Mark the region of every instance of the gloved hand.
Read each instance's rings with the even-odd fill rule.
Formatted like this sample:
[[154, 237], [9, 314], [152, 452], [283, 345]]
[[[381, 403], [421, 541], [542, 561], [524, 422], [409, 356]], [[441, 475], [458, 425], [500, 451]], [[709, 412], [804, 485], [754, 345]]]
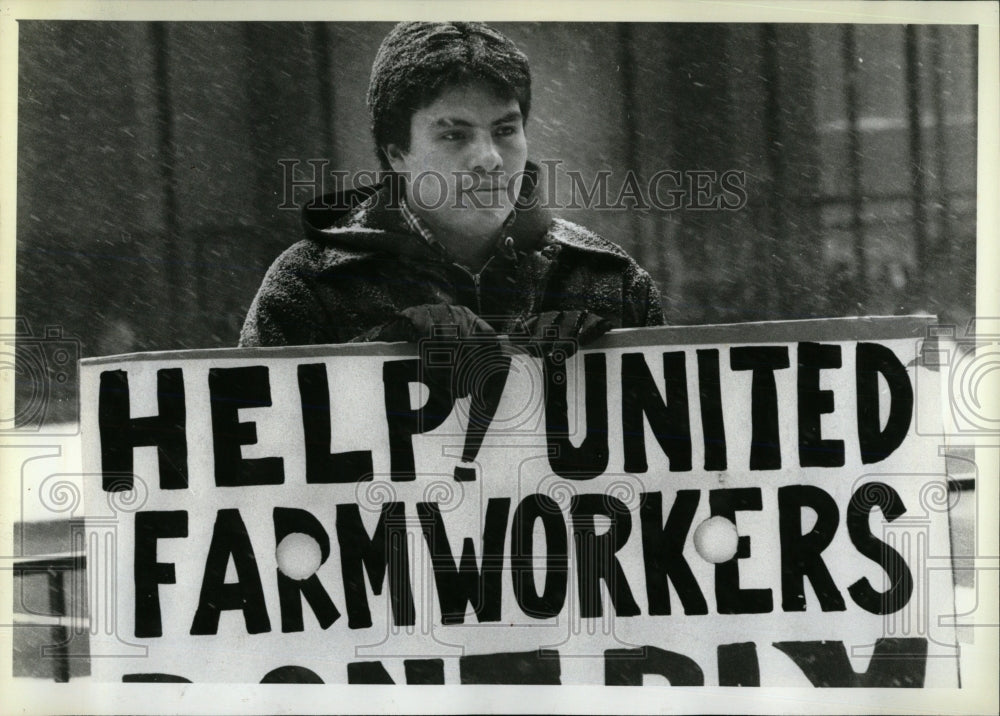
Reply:
[[543, 356], [551, 355], [556, 350], [563, 352], [567, 358], [574, 354], [578, 346], [587, 344], [603, 335], [613, 327], [610, 321], [596, 314], [586, 310], [567, 310], [563, 311], [548, 311], [528, 317], [525, 321], [527, 347], [533, 352], [538, 351]]
[[398, 318], [380, 328], [373, 340], [418, 342], [420, 346], [421, 378], [424, 382], [445, 388], [456, 398], [478, 392], [502, 390], [510, 359], [502, 350], [495, 331], [472, 311], [466, 307], [441, 303], [412, 306], [399, 312]]
[[462, 338], [470, 336], [488, 336], [495, 335], [494, 330], [471, 310], [464, 306], [439, 303], [411, 306], [400, 311], [396, 319], [379, 328], [371, 340], [416, 342], [422, 339], [437, 338]]

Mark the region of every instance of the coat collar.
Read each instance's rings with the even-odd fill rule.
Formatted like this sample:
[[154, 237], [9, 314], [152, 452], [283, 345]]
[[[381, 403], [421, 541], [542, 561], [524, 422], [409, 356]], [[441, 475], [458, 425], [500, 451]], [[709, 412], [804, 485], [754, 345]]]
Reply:
[[[321, 196], [304, 207], [302, 217], [306, 238], [316, 242], [324, 248], [324, 269], [338, 268], [347, 264], [388, 254], [415, 260], [439, 261], [441, 257], [427, 242], [412, 232], [400, 210], [401, 181], [398, 176], [390, 174], [379, 184]], [[538, 183], [538, 166], [528, 161], [519, 198], [515, 206], [516, 216], [501, 238], [512, 237], [516, 251], [529, 253], [550, 248], [543, 252], [554, 256], [553, 248], [567, 248], [608, 258], [628, 260], [627, 254], [617, 246], [572, 223], [552, 218], [544, 203]]]

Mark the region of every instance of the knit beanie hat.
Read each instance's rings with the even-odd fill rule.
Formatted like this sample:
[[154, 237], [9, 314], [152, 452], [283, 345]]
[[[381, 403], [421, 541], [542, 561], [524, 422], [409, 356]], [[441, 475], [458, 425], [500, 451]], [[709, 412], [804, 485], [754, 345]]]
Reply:
[[500, 95], [517, 99], [525, 121], [530, 108], [531, 80], [527, 57], [508, 38], [484, 24], [469, 22], [403, 22], [395, 26], [382, 42], [373, 64], [367, 96], [367, 102], [376, 149], [383, 167], [389, 169], [381, 148], [391, 142], [407, 148], [409, 144], [410, 120], [414, 112], [434, 101], [445, 88], [470, 81], [483, 81], [493, 86]]

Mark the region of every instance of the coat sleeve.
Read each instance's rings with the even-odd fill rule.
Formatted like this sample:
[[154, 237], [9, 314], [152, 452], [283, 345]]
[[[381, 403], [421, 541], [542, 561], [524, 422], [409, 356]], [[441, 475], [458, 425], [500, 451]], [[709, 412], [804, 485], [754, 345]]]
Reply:
[[627, 271], [623, 294], [624, 310], [630, 327], [637, 327], [660, 326], [665, 324], [660, 292], [648, 272], [641, 268], [637, 264], [633, 264]]
[[266, 275], [250, 307], [242, 329], [239, 341], [239, 347], [302, 345], [331, 342], [325, 333], [321, 319], [326, 313], [308, 284], [294, 271], [276, 262]]
[[358, 324], [349, 308], [357, 303], [357, 296], [328, 284], [318, 285], [315, 279], [316, 272], [310, 262], [299, 254], [292, 252], [281, 255], [267, 272], [246, 316], [239, 340], [239, 347], [264, 347], [403, 340], [395, 335], [399, 332], [398, 316], [392, 314], [386, 322], [373, 326]]

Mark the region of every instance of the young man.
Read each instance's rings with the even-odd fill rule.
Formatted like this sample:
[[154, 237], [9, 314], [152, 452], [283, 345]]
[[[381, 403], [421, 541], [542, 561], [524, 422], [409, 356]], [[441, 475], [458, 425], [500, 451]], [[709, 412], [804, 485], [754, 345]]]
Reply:
[[383, 41], [372, 68], [368, 101], [377, 153], [388, 178], [383, 184], [316, 200], [304, 212], [306, 238], [283, 253], [270, 268], [252, 304], [239, 340], [242, 347], [375, 341], [416, 341], [440, 331], [447, 336], [506, 334], [548, 344], [553, 339], [587, 343], [613, 327], [659, 326], [663, 321], [658, 292], [650, 277], [621, 248], [570, 222], [550, 217], [538, 203], [535, 168], [529, 161], [524, 127], [530, 110], [531, 82], [527, 58], [509, 39], [480, 23], [408, 23], [397, 25]]

